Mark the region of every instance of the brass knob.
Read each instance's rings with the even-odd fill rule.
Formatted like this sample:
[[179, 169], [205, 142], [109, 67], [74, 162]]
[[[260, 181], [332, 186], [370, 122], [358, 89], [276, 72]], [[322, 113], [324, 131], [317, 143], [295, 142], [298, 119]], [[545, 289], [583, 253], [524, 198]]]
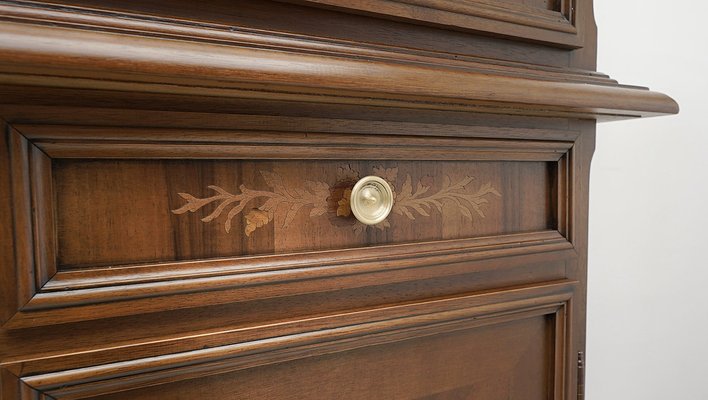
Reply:
[[382, 178], [375, 176], [367, 176], [359, 180], [355, 185], [351, 192], [350, 203], [351, 209], [356, 218], [365, 225], [373, 225], [382, 222], [389, 214], [393, 206], [393, 192], [389, 184]]

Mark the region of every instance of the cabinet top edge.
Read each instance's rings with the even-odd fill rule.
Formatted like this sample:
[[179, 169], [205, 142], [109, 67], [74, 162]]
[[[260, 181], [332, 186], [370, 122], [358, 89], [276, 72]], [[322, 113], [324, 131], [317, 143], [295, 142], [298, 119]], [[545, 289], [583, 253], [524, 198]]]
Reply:
[[[489, 113], [610, 120], [672, 114], [678, 113], [678, 104], [668, 96], [640, 88], [624, 86], [598, 74], [545, 70], [532, 67], [479, 69], [414, 60], [395, 52], [383, 54], [349, 46], [332, 46], [321, 52], [301, 48], [298, 41], [284, 42], [277, 48], [265, 44], [207, 40], [196, 32], [163, 34], [146, 31], [160, 22], [144, 22], [144, 27], [117, 31], [111, 26], [97, 27], [98, 20], [91, 20], [92, 26], [52, 24], [27, 18], [0, 20], [0, 85], [34, 86], [168, 94], [294, 101], [479, 112]], [[14, 5], [0, 5], [0, 8], [17, 11]], [[55, 18], [68, 18], [65, 14]]]

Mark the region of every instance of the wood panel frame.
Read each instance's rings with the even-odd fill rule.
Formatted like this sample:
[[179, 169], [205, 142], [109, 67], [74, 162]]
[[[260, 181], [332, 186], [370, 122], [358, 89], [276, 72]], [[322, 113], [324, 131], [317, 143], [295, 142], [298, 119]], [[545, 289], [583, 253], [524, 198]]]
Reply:
[[[358, 157], [351, 150], [352, 143], [362, 143], [361, 136], [272, 133], [241, 132], [237, 135], [216, 131], [125, 129], [110, 128], [119, 138], [106, 134], [106, 128], [32, 125], [9, 126], [6, 136], [11, 163], [15, 249], [15, 262], [2, 271], [5, 278], [15, 277], [17, 292], [11, 295], [17, 301], [7, 301], [3, 310], [5, 327], [13, 329], [184, 308], [199, 307], [252, 299], [256, 296], [283, 296], [364, 285], [361, 273], [381, 284], [390, 284], [411, 279], [407, 271], [415, 267], [417, 280], [429, 276], [449, 276], [471, 271], [469, 262], [476, 262], [479, 271], [485, 268], [483, 260], [509, 256], [509, 267], [529, 262], [540, 255], [561, 261], [574, 256], [573, 245], [558, 230], [454, 240], [286, 255], [258, 256], [113, 267], [99, 267], [76, 271], [57, 271], [52, 185], [51, 158], [206, 158], [253, 159], [264, 158], [349, 159]], [[564, 165], [576, 136], [569, 131], [549, 134], [566, 139], [530, 141], [514, 139], [522, 133], [511, 127], [504, 132], [511, 139], [451, 138], [407, 138], [405, 145], [401, 145], [401, 137], [369, 136], [361, 148], [375, 151], [379, 159], [482, 160], [548, 161]], [[565, 221], [567, 195], [557, 188], [558, 221]], [[556, 187], [566, 187], [570, 175], [560, 173], [557, 178]], [[117, 302], [130, 305], [117, 309], [112, 306]], [[407, 255], [414, 246], [418, 254], [414, 257]], [[211, 138], [212, 144], [204, 143], [205, 138]]]
[[[575, 397], [577, 374], [574, 367], [578, 351], [584, 351], [586, 238], [587, 214], [575, 212], [587, 206], [587, 173], [594, 144], [593, 121], [575, 121], [563, 130], [436, 125], [435, 132], [447, 132], [438, 139], [470, 141], [461, 157], [475, 159], [486, 148], [501, 157], [506, 151], [509, 159], [532, 160], [552, 160], [557, 166], [555, 180], [556, 231], [537, 232], [416, 245], [416, 251], [425, 250], [425, 255], [414, 260], [405, 256], [407, 245], [383, 246], [363, 257], [344, 250], [338, 252], [344, 262], [326, 265], [311, 254], [302, 254], [286, 264], [274, 257], [241, 258], [242, 265], [226, 259], [222, 264], [207, 261], [195, 263], [193, 270], [163, 275], [175, 265], [154, 265], [143, 271], [98, 269], [82, 275], [57, 273], [52, 263], [51, 238], [42, 245], [37, 235], [54, 231], [47, 215], [38, 212], [37, 205], [51, 196], [49, 152], [69, 156], [74, 149], [51, 147], [63, 142], [82, 141], [108, 159], [117, 156], [111, 146], [144, 138], [149, 142], [159, 137], [169, 137], [189, 143], [190, 130], [139, 128], [133, 132], [114, 127], [25, 125], [6, 126], [2, 150], [7, 157], [1, 159], [12, 182], [0, 182], [8, 186], [12, 204], [24, 204], [13, 208], [11, 217], [15, 240], [10, 263], [3, 264], [1, 280], [17, 280], [16, 292], [1, 294], [11, 301], [4, 302], [5, 329], [24, 331], [18, 328], [52, 329], [51, 325], [95, 318], [116, 317], [123, 314], [109, 310], [116, 301], [129, 305], [120, 309], [138, 313], [169, 310], [175, 303], [180, 307], [196, 307], [219, 303], [215, 298], [228, 302], [243, 299], [252, 278], [273, 273], [272, 266], [281, 266], [274, 280], [260, 281], [273, 289], [273, 295], [291, 295], [352, 285], [352, 274], [370, 276], [377, 282], [394, 283], [406, 278], [406, 268], [416, 268], [416, 279], [444, 275], [452, 276], [486, 268], [500, 268], [486, 262], [503, 258], [506, 266], [562, 260], [566, 266], [565, 279], [555, 282], [533, 283], [517, 288], [500, 288], [466, 297], [478, 299], [479, 310], [505, 306], [505, 310], [485, 320], [503, 322], [505, 318], [523, 318], [530, 310], [525, 306], [550, 293], [564, 292], [543, 311], [556, 320], [556, 343], [557, 349], [554, 375], [554, 399]], [[99, 348], [96, 353], [51, 355], [30, 360], [6, 361], [2, 366], [2, 391], [9, 399], [77, 398], [107, 390], [121, 391], [142, 385], [146, 381], [159, 385], [162, 370], [167, 377], [186, 367], [185, 379], [201, 369], [217, 374], [264, 360], [244, 353], [228, 353], [249, 341], [239, 332], [213, 332], [208, 337], [224, 335], [221, 343], [239, 343], [232, 346], [223, 344], [211, 349], [221, 355], [230, 354], [227, 361], [192, 350], [96, 365], [94, 355], [104, 360], [117, 359], [121, 348]], [[386, 140], [379, 125], [368, 122], [338, 121], [339, 128], [328, 133], [366, 134]], [[387, 126], [396, 136], [408, 133], [425, 137], [430, 127], [408, 123], [387, 122]], [[287, 361], [290, 353], [274, 349], [263, 354], [270, 363]], [[214, 296], [208, 291], [202, 296], [182, 290], [190, 285], [198, 290], [211, 283], [221, 296]], [[268, 127], [295, 126], [291, 117], [269, 117]], [[163, 288], [157, 297], [139, 298], [124, 289], [151, 290]], [[214, 142], [234, 146], [233, 136], [211, 130]], [[371, 265], [370, 257], [380, 257], [383, 252], [388, 256], [384, 270]], [[148, 371], [156, 357], [166, 363], [154, 373]], [[198, 355], [196, 364], [185, 367], [178, 360]], [[77, 148], [76, 157], [91, 157], [90, 149]], [[85, 381], [84, 372], [97, 375], [97, 380]], [[151, 153], [134, 155], [152, 159], [160, 154]], [[280, 340], [287, 340], [282, 331], [275, 331]], [[403, 329], [402, 336], [411, 337], [411, 331]], [[252, 337], [263, 337], [266, 332], [258, 331]], [[337, 328], [335, 323], [328, 332], [333, 334]], [[528, 304], [518, 299], [527, 295]], [[537, 144], [546, 142], [545, 151]], [[290, 145], [305, 145], [294, 140]], [[118, 132], [114, 138], [108, 132]]]

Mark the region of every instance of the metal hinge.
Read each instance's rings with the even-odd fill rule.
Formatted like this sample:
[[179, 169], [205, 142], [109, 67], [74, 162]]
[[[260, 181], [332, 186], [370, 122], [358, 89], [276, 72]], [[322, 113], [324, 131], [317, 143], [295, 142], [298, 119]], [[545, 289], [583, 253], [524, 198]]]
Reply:
[[577, 363], [577, 400], [584, 400], [584, 391], [585, 369], [585, 361], [584, 352], [578, 352]]

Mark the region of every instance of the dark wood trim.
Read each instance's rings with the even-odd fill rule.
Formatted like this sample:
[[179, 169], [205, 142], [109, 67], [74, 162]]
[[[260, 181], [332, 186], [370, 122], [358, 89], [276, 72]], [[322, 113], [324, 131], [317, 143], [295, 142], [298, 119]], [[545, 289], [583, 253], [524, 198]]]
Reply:
[[2, 12], [0, 19], [17, 22], [46, 24], [90, 30], [99, 29], [103, 31], [143, 36], [147, 35], [182, 40], [186, 39], [239, 46], [248, 46], [292, 52], [362, 58], [381, 61], [393, 61], [404, 63], [424, 64], [468, 69], [472, 71], [547, 80], [590, 82], [601, 84], [617, 84], [606, 75], [595, 71], [556, 67], [484, 58], [469, 55], [418, 49], [329, 38], [300, 35], [289, 32], [256, 30], [243, 27], [235, 30], [229, 25], [202, 22], [195, 24], [183, 20], [96, 9], [87, 9], [65, 5], [55, 6], [25, 1], [15, 1], [10, 4], [0, 4]]
[[56, 257], [56, 238], [54, 209], [55, 205], [53, 193], [53, 182], [51, 170], [51, 159], [36, 146], [30, 146], [29, 165], [32, 194], [33, 240], [35, 267], [35, 285], [39, 289], [57, 273]]
[[15, 375], [8, 370], [0, 366], [0, 397], [4, 400], [49, 400], [50, 398], [45, 396], [38, 391], [28, 385]]
[[566, 363], [566, 357], [568, 345], [568, 333], [569, 329], [568, 310], [569, 301], [562, 304], [556, 311], [552, 323], [555, 325], [553, 330], [554, 334], [553, 338], [554, 352], [554, 357], [553, 368], [549, 375], [553, 380], [553, 398], [559, 400], [564, 399], [564, 393], [568, 384], [567, 380], [567, 376], [569, 369]]
[[[186, 150], [177, 157], [203, 157], [207, 154], [194, 153], [195, 143], [216, 142], [215, 149], [229, 142], [253, 143], [241, 157], [292, 158], [295, 146], [313, 149], [308, 158], [324, 157], [333, 149], [321, 146], [326, 142], [348, 146], [361, 140], [358, 135], [302, 134], [273, 132], [261, 133], [197, 130], [111, 129], [115, 137], [104, 134], [107, 128], [63, 126], [19, 125], [23, 134], [12, 128], [13, 160], [23, 166], [14, 169], [15, 181], [24, 180], [28, 197], [26, 211], [34, 210], [26, 244], [32, 261], [19, 264], [23, 275], [34, 281], [17, 287], [26, 287], [26, 301], [12, 309], [17, 312], [6, 325], [9, 329], [120, 316], [153, 311], [207, 306], [263, 298], [296, 295], [310, 292], [359, 287], [370, 281], [379, 284], [393, 284], [412, 279], [459, 275], [492, 268], [513, 268], [536, 259], [550, 261], [574, 257], [573, 247], [558, 231], [544, 231], [477, 238], [283, 255], [240, 257], [216, 260], [175, 262], [150, 265], [124, 265], [57, 272], [50, 157], [137, 157], [141, 154], [126, 152], [119, 139], [143, 142], [140, 147], [153, 143], [156, 151], [148, 157], [175, 156], [163, 140]], [[500, 146], [519, 152], [513, 159], [556, 161], [574, 145], [571, 141], [520, 141], [508, 139], [438, 138], [408, 137], [405, 145], [400, 145], [400, 136], [379, 135], [367, 138], [367, 145], [385, 158], [387, 145], [402, 149], [398, 156], [407, 159], [446, 159], [467, 144], [472, 150], [461, 159], [478, 159], [477, 151], [484, 151], [497, 160], [509, 156]], [[81, 141], [85, 153], [57, 152], [57, 146], [64, 142]], [[428, 144], [428, 154], [410, 152], [419, 142]], [[484, 261], [499, 257], [507, 259], [502, 266]], [[357, 158], [354, 154], [335, 154], [334, 158]], [[436, 145], [444, 145], [438, 157], [432, 151]], [[560, 175], [556, 186], [564, 185], [567, 178]], [[287, 146], [289, 151], [272, 152], [279, 146]], [[544, 129], [532, 132], [545, 138]], [[114, 151], [114, 145], [124, 154], [101, 152]], [[411, 268], [418, 270], [413, 276], [407, 272]], [[507, 132], [516, 137], [516, 131], [510, 128]], [[126, 307], [112, 307], [118, 301]], [[529, 130], [520, 130], [519, 134], [528, 135]], [[412, 248], [416, 249], [414, 258], [409, 255]], [[21, 214], [24, 207], [13, 207]], [[24, 165], [16, 155], [24, 156]], [[226, 154], [231, 159], [238, 155]], [[564, 139], [568, 134], [559, 132]]]
[[[411, 245], [424, 255], [414, 257], [395, 254], [395, 249], [384, 246], [356, 251], [357, 255], [348, 260], [326, 261], [335, 256], [339, 257], [338, 251], [286, 256], [251, 257], [237, 260], [189, 262], [137, 267], [126, 267], [121, 271], [100, 268], [87, 270], [83, 273], [57, 273], [57, 283], [52, 280], [8, 323], [8, 327], [15, 328], [51, 324], [194, 307], [199, 307], [251, 300], [357, 287], [373, 284], [381, 285], [416, 280], [481, 272], [492, 268], [499, 271], [533, 263], [565, 260], [574, 256], [572, 246], [559, 235], [548, 232], [534, 235], [551, 235], [557, 238], [525, 241], [522, 234], [490, 240], [498, 245], [474, 245], [475, 238], [468, 240], [469, 245], [460, 247], [456, 242]], [[431, 251], [425, 247], [451, 246]], [[171, 277], [168, 270], [181, 271]], [[505, 257], [503, 265], [495, 258]], [[121, 302], [123, 307], [115, 307], [115, 302]], [[410, 269], [417, 269], [415, 274], [409, 274]], [[394, 254], [389, 257], [384, 256], [388, 252]], [[479, 239], [480, 244], [489, 240]]]
[[[538, 316], [552, 315], [555, 323], [554, 337], [565, 337], [567, 325], [562, 318], [558, 318], [559, 312], [570, 299], [575, 281], [560, 281], [546, 284], [445, 299], [360, 311], [317, 319], [280, 324], [277, 329], [282, 334], [269, 340], [243, 340], [231, 345], [102, 365], [23, 376], [22, 381], [33, 388], [58, 399], [82, 398], [140, 387], [212, 375], [323, 354], [352, 350], [358, 348], [393, 342]], [[246, 337], [268, 337], [267, 332], [249, 332]], [[554, 376], [562, 375], [562, 365], [554, 365]], [[270, 326], [259, 330], [277, 328]]]
[[569, 215], [571, 207], [570, 200], [571, 193], [570, 188], [571, 183], [570, 180], [572, 175], [569, 169], [569, 165], [570, 151], [562, 156], [557, 163], [555, 172], [556, 183], [555, 188], [557, 193], [555, 197], [556, 201], [555, 207], [556, 213], [556, 226], [561, 235], [567, 238], [569, 234]]
[[[33, 143], [67, 141], [135, 142], [139, 143], [166, 142], [257, 143], [282, 143], [297, 144], [322, 142], [332, 144], [342, 144], [361, 141], [361, 135], [373, 135], [368, 139], [379, 145], [401, 144], [403, 136], [406, 145], [463, 146], [467, 143], [493, 143], [479, 139], [497, 139], [520, 140], [532, 148], [548, 148], [550, 142], [571, 142], [567, 145], [556, 143], [554, 148], [569, 149], [580, 133], [571, 129], [501, 127], [485, 125], [468, 125], [390, 121], [375, 121], [351, 119], [297, 117], [258, 115], [229, 114], [219, 115], [217, 119], [226, 120], [237, 129], [216, 129], [208, 126], [198, 129], [182, 126], [177, 129], [167, 127], [155, 128], [17, 123], [12, 126]], [[148, 121], [161, 112], [132, 110], [130, 114], [137, 115], [137, 120]], [[188, 113], [191, 118], [208, 118], [213, 114]], [[476, 139], [468, 142], [443, 139], [437, 137]], [[82, 109], [74, 111], [84, 115], [101, 110]], [[179, 122], [179, 115], [175, 115], [171, 120]]]
[[[303, 276], [311, 280], [328, 276], [346, 275], [379, 270], [392, 270], [442, 264], [440, 257], [444, 257], [445, 263], [493, 258], [500, 254], [511, 256], [569, 249], [568, 242], [554, 231], [542, 231], [480, 238], [378, 246], [373, 248], [363, 248], [294, 254], [242, 257], [214, 260], [98, 267], [85, 270], [61, 271], [41, 289], [43, 293], [144, 284], [165, 281], [233, 276], [244, 276], [243, 285], [254, 285], [259, 283], [254, 274], [263, 274], [263, 278], [269, 282], [295, 280], [296, 276], [280, 277], [272, 274], [277, 271], [303, 271], [307, 269], [320, 269], [316, 276]], [[413, 261], [409, 254], [414, 247], [417, 251]], [[336, 267], [336, 270], [327, 270], [327, 267]], [[119, 292], [125, 289], [116, 288]], [[371, 263], [378, 262], [380, 266]]]
[[9, 199], [7, 212], [2, 213], [8, 226], [12, 227], [11, 235], [4, 242], [12, 245], [13, 249], [7, 253], [8, 263], [3, 265], [3, 279], [7, 292], [3, 295], [8, 301], [2, 303], [3, 316], [8, 317], [29, 301], [37, 290], [33, 240], [33, 235], [31, 207], [31, 191], [29, 153], [31, 145], [25, 138], [10, 127], [7, 127], [3, 135], [2, 149], [7, 151], [6, 157], [2, 157], [3, 161], [7, 163], [10, 188], [7, 192]]
[[412, 23], [437, 25], [448, 28], [491, 33], [517, 39], [531, 40], [571, 48], [577, 48], [583, 46], [577, 36], [578, 32], [573, 23], [575, 16], [569, 0], [563, 0], [559, 10], [545, 10], [520, 4], [479, 0], [470, 1], [448, 0], [386, 0], [374, 2], [364, 2], [354, 3], [342, 0], [293, 0], [294, 3], [309, 4], [389, 18], [406, 20]]
[[[168, 41], [158, 38], [7, 22], [0, 27], [0, 75], [0, 84], [95, 89], [118, 91], [311, 102], [447, 110], [462, 110], [509, 114], [576, 117], [610, 119], [678, 113], [678, 105], [670, 98], [662, 94], [632, 87], [566, 82], [552, 82], [428, 66], [284, 52], [190, 41]], [[311, 71], [323, 71], [314, 78]]]
[[568, 196], [572, 209], [570, 216], [568, 238], [577, 250], [578, 257], [567, 261], [566, 276], [570, 279], [580, 282], [574, 289], [573, 299], [569, 303], [570, 330], [568, 334], [569, 349], [567, 353], [568, 377], [569, 381], [567, 386], [566, 399], [575, 398], [578, 392], [577, 356], [578, 352], [585, 352], [586, 334], [587, 270], [589, 180], [591, 160], [595, 149], [595, 125], [589, 121], [578, 121], [576, 127], [582, 131], [570, 152], [571, 158], [571, 174], [572, 189]]
[[[150, 135], [175, 134], [182, 130], [191, 132], [212, 131], [211, 136], [216, 143], [233, 139], [219, 136], [231, 131], [308, 133], [319, 134], [323, 133], [436, 137], [460, 137], [484, 139], [519, 139], [533, 141], [574, 141], [580, 133], [571, 129], [567, 119], [556, 118], [411, 109], [394, 109], [371, 106], [351, 106], [315, 103], [278, 102], [272, 101], [258, 102], [245, 99], [233, 99], [163, 95], [154, 94], [10, 86], [0, 86], [0, 97], [9, 104], [0, 104], [0, 112], [10, 124], [32, 140], [42, 138], [51, 139], [54, 131], [72, 133], [84, 139], [121, 139], [120, 135], [109, 133], [113, 127], [130, 136], [135, 127]], [[88, 133], [83, 133], [84, 129], [102, 136], [95, 137]]]
[[[17, 268], [18, 264], [15, 253], [15, 243], [17, 239], [14, 236], [15, 229], [14, 216], [12, 205], [15, 199], [13, 195], [13, 174], [3, 172], [0, 176], [0, 204], [2, 204], [2, 212], [0, 212], [0, 266], [2, 266], [2, 273], [0, 273], [0, 284], [4, 288], [0, 293], [0, 325], [10, 318], [22, 304], [19, 303], [17, 282], [19, 278]], [[0, 171], [12, 171], [13, 163], [10, 155], [14, 153], [11, 129], [4, 121], [0, 120], [0, 126], [2, 130], [0, 138]]]
[[[502, 139], [455, 138], [424, 138], [413, 136], [379, 134], [362, 141], [361, 135], [347, 134], [336, 135], [313, 133], [231, 131], [126, 129], [59, 126], [19, 126], [23, 133], [32, 139], [32, 144], [53, 158], [143, 158], [154, 159], [167, 158], [190, 159], [206, 158], [215, 159], [370, 159], [372, 155], [381, 160], [490, 160], [513, 161], [556, 161], [572, 147], [572, 141], [533, 141]], [[476, 129], [469, 129], [468, 134]]]

